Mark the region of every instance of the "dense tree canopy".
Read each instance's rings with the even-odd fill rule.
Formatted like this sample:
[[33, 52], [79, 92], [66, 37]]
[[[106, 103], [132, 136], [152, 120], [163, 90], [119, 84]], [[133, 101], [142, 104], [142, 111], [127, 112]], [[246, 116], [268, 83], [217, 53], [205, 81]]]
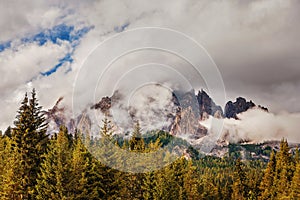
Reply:
[[[235, 154], [230, 154], [221, 158], [209, 156], [200, 157], [192, 147], [187, 148], [190, 156], [180, 156], [175, 160], [170, 161], [175, 151], [166, 144], [185, 144], [184, 142], [175, 140], [167, 133], [160, 131], [151, 132], [149, 137], [144, 137], [138, 122], [136, 124], [131, 137], [125, 139], [114, 137], [112, 125], [109, 120], [105, 119], [97, 137], [90, 137], [78, 131], [71, 133], [63, 125], [59, 132], [50, 136], [46, 135], [47, 125], [33, 90], [30, 100], [26, 94], [20, 108], [13, 127], [8, 129], [0, 138], [0, 195], [1, 199], [125, 199], [235, 199], [300, 199], [300, 170], [299, 151], [294, 153], [290, 151], [287, 141], [282, 139], [279, 151], [272, 150], [268, 163], [258, 160], [254, 161], [237, 159]], [[138, 173], [134, 171], [129, 172], [119, 171], [110, 166], [124, 167], [131, 164], [138, 169], [143, 168], [148, 170]], [[153, 155], [137, 161], [134, 157], [127, 157], [122, 151], [138, 154]], [[164, 163], [158, 170], [151, 170], [152, 164]], [[159, 151], [163, 147], [168, 147], [166, 151]], [[112, 147], [122, 150], [116, 152]]]

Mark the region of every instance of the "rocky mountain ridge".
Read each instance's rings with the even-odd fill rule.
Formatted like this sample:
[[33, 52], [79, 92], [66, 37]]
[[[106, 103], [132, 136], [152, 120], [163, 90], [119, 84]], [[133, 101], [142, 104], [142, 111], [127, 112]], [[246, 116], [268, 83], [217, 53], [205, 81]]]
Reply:
[[[233, 118], [238, 120], [237, 114], [244, 112], [251, 108], [256, 107], [268, 111], [267, 109], [261, 106], [256, 106], [252, 101], [248, 101], [242, 97], [238, 97], [235, 102], [230, 101], [226, 104], [224, 113], [221, 106], [217, 105], [209, 95], [203, 90], [198, 91], [197, 93], [193, 90], [187, 92], [173, 91], [170, 103], [173, 107], [174, 112], [165, 113], [167, 120], [171, 122], [168, 127], [164, 127], [164, 131], [168, 132], [174, 136], [187, 136], [189, 140], [197, 140], [207, 135], [209, 131], [199, 122], [206, 120], [211, 116], [215, 118]], [[50, 125], [50, 130], [58, 130], [60, 125], [67, 125], [68, 129], [71, 131], [78, 129], [87, 134], [92, 134], [92, 127], [93, 123], [88, 113], [91, 111], [96, 110], [109, 118], [113, 117], [111, 112], [111, 108], [119, 103], [123, 96], [120, 92], [116, 91], [111, 97], [102, 97], [100, 101], [88, 108], [78, 116], [73, 119], [68, 118], [65, 113], [65, 108], [60, 107], [60, 103], [64, 98], [60, 98], [52, 108], [44, 112]], [[134, 119], [136, 117], [133, 109], [128, 109], [129, 116]]]
[[[242, 97], [238, 97], [235, 102], [229, 101], [225, 106], [225, 117], [229, 118], [233, 118], [238, 119], [237, 114], [244, 112], [256, 106], [251, 100], [249, 101]], [[268, 112], [268, 109], [262, 106], [258, 105], [258, 109], [259, 108]]]

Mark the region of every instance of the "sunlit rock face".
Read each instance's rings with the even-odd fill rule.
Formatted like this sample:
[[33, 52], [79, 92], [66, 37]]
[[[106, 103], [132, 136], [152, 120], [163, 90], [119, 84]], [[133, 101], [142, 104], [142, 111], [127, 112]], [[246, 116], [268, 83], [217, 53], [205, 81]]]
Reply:
[[179, 135], [186, 134], [193, 138], [199, 138], [204, 136], [207, 132], [205, 128], [200, 125], [199, 120], [201, 120], [200, 106], [196, 96], [194, 90], [184, 93], [179, 92], [175, 91], [173, 95], [174, 96], [173, 100], [175, 100], [177, 107], [177, 112], [169, 131], [173, 135]]

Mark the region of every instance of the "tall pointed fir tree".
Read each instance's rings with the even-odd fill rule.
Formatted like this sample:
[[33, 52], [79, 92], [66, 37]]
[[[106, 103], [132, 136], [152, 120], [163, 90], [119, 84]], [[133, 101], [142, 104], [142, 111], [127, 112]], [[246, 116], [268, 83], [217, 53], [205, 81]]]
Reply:
[[68, 189], [70, 194], [71, 194], [70, 198], [75, 200], [88, 199], [96, 199], [103, 198], [105, 192], [103, 189], [102, 180], [102, 176], [98, 173], [96, 169], [99, 165], [97, 166], [96, 160], [93, 159], [91, 154], [88, 151], [83, 143], [80, 138], [76, 138], [75, 141], [73, 150], [72, 155], [70, 170], [70, 181], [68, 185]]
[[[2, 133], [0, 136], [0, 185], [2, 185], [2, 179], [5, 172], [4, 171], [6, 161], [7, 157], [7, 152], [5, 152], [6, 148], [6, 142], [7, 144], [6, 139], [8, 137], [2, 136]], [[1, 188], [0, 191], [1, 193]]]
[[243, 164], [240, 159], [237, 159], [236, 162], [234, 172], [234, 176], [233, 189], [232, 198], [240, 200], [247, 199], [248, 191], [248, 189], [245, 183], [246, 181], [246, 177], [245, 173], [243, 169]]
[[121, 192], [119, 197], [126, 199], [139, 199], [143, 198], [143, 190], [142, 186], [143, 180], [145, 176], [143, 173], [136, 173], [140, 170], [143, 170], [143, 162], [140, 160], [135, 158], [140, 154], [145, 152], [145, 143], [143, 138], [142, 137], [141, 129], [139, 123], [140, 122], [137, 122], [134, 128], [132, 136], [128, 143], [129, 143], [129, 149], [132, 153], [128, 155], [124, 154], [123, 160], [128, 170], [132, 171], [130, 172], [121, 174], [122, 176], [118, 178], [122, 182], [120, 186], [123, 188]]
[[265, 200], [269, 199], [274, 196], [275, 196], [274, 191], [274, 187], [273, 187], [275, 175], [276, 166], [276, 162], [275, 151], [273, 150], [270, 157], [270, 160], [264, 173], [264, 176], [260, 185], [261, 195], [260, 199], [265, 199]]
[[295, 200], [300, 199], [300, 164], [299, 160], [296, 164], [296, 170], [295, 170], [293, 178], [291, 184], [290, 194], [290, 198], [291, 200]]
[[5, 147], [3, 150], [1, 160], [3, 164], [2, 167], [0, 174], [1, 172], [1, 178], [0, 195], [1, 199], [5, 200], [20, 199], [23, 194], [23, 191], [22, 184], [19, 179], [21, 177], [22, 173], [22, 172], [18, 170], [21, 169], [20, 154], [18, 153], [16, 148], [12, 148], [12, 140], [7, 137], [6, 138], [5, 137], [6, 141]]
[[100, 130], [99, 134], [100, 138], [95, 141], [92, 147], [93, 147], [90, 151], [93, 155], [99, 161], [95, 163], [97, 167], [95, 172], [97, 176], [101, 177], [102, 188], [106, 193], [100, 192], [100, 197], [102, 193], [104, 195], [100, 198], [107, 199], [114, 199], [111, 197], [119, 193], [117, 192], [118, 188], [118, 184], [117, 180], [119, 179], [121, 173], [118, 171], [111, 168], [111, 166], [116, 166], [120, 164], [119, 159], [120, 155], [116, 149], [121, 148], [116, 144], [112, 144], [112, 138], [114, 133], [113, 128], [112, 122], [105, 117], [102, 121], [103, 123]]
[[113, 146], [112, 142], [113, 128], [110, 121], [106, 118], [102, 120], [103, 124], [99, 133], [100, 138], [97, 138], [96, 142], [93, 144], [91, 149], [89, 149], [96, 158], [104, 162], [103, 164], [110, 166], [114, 165], [114, 152], [115, 154], [112, 144]]
[[[12, 132], [12, 144], [11, 146], [13, 154], [10, 159], [14, 159], [9, 161], [16, 164], [14, 168], [12, 169], [11, 174], [18, 181], [14, 184], [19, 186], [14, 191], [16, 195], [15, 195], [14, 199], [34, 199], [34, 195], [37, 175], [40, 172], [41, 156], [46, 150], [46, 146], [48, 141], [48, 137], [46, 134], [47, 124], [43, 115], [41, 106], [39, 106], [35, 90], [33, 89], [30, 100], [25, 93], [25, 96], [18, 111]], [[7, 191], [11, 189], [8, 186]], [[6, 193], [6, 191], [2, 192]]]
[[286, 139], [282, 139], [282, 140], [280, 144], [280, 149], [276, 156], [276, 170], [274, 183], [275, 183], [274, 188], [276, 197], [279, 198], [288, 198], [289, 192], [290, 183], [292, 179], [294, 169], [294, 165], [292, 162], [292, 156], [290, 152], [288, 151], [290, 150]]
[[44, 154], [44, 160], [41, 166], [41, 171], [38, 176], [37, 183], [36, 187], [37, 193], [36, 199], [44, 200], [45, 199], [50, 199], [57, 200], [68, 199], [70, 195], [67, 188], [70, 181], [70, 176], [72, 145], [72, 141], [69, 140], [67, 128], [61, 127], [59, 132], [57, 136], [52, 137], [50, 143], [48, 152]]
[[138, 121], [137, 121], [136, 125], [135, 125], [132, 137], [129, 142], [130, 148], [131, 151], [142, 152], [144, 152], [145, 148], [145, 143], [143, 137], [142, 139], [142, 134], [140, 125]]

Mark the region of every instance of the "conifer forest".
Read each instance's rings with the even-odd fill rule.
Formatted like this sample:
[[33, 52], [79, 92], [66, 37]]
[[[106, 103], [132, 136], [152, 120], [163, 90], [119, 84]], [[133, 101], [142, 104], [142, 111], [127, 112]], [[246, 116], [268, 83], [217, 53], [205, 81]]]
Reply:
[[[79, 131], [69, 132], [65, 126], [61, 126], [59, 131], [52, 135], [47, 135], [47, 125], [43, 111], [33, 89], [32, 94], [25, 96], [17, 112], [13, 127], [9, 127], [6, 131], [1, 133], [0, 142], [0, 193], [1, 199], [11, 200], [32, 199], [51, 199], [55, 200], [70, 199], [163, 199], [242, 199], [300, 199], [300, 163], [299, 150], [291, 153], [287, 141], [283, 138], [280, 144], [280, 149], [269, 151], [270, 159], [266, 161], [260, 160], [248, 160], [232, 155], [226, 155], [220, 158], [212, 156], [199, 155], [195, 150], [189, 147], [189, 156], [181, 156], [174, 159], [170, 150], [159, 152], [160, 148], [167, 145], [170, 141], [174, 141], [171, 135], [162, 131], [154, 131], [151, 137], [141, 137], [142, 131], [137, 122], [130, 138], [117, 138], [113, 136], [113, 131], [110, 120], [104, 119], [103, 124], [98, 133], [98, 137], [90, 137]], [[155, 158], [145, 156], [145, 160], [137, 160], [131, 157], [126, 158], [120, 151], [112, 151], [113, 147], [130, 152], [149, 154], [155, 152]], [[132, 172], [119, 170], [110, 167], [109, 162], [121, 168], [124, 164], [134, 166]], [[150, 170], [156, 161], [162, 165], [161, 169]], [[139, 168], [144, 169], [148, 167], [147, 171], [139, 172]]]

